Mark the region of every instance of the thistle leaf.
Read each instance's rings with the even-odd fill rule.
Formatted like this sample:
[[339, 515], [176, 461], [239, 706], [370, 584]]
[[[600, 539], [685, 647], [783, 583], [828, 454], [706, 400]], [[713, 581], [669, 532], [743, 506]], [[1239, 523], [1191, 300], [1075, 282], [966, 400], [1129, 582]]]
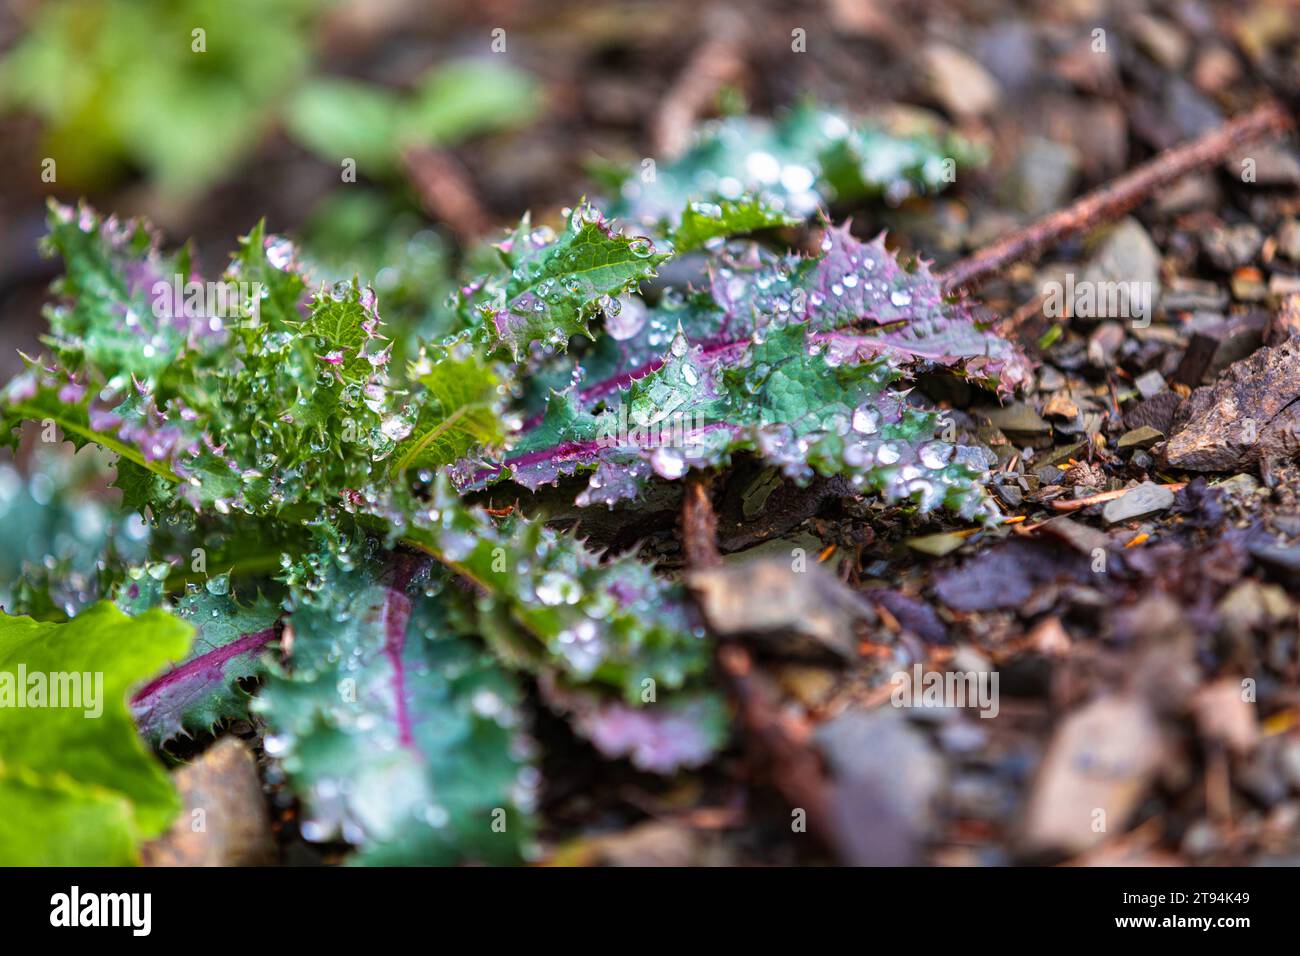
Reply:
[[277, 622], [282, 609], [259, 595], [247, 606], [239, 604], [229, 592], [229, 575], [217, 575], [201, 588], [193, 586], [176, 602], [174, 615], [194, 625], [195, 635], [191, 650], [175, 667], [165, 671], [133, 694], [130, 708], [142, 735], [155, 747], [161, 747], [176, 736], [211, 731], [222, 722], [247, 717], [250, 695], [241, 688], [240, 682], [260, 679], [267, 673], [263, 659], [266, 648], [278, 638]]
[[479, 319], [489, 351], [505, 350], [518, 362], [536, 345], [562, 352], [573, 335], [589, 335], [588, 322], [610, 300], [636, 287], [639, 282], [655, 275], [657, 266], [669, 257], [644, 236], [621, 236], [595, 207], [582, 202], [569, 216], [564, 230], [558, 235], [548, 227], [533, 228], [527, 216], [498, 249], [505, 272], [482, 277], [460, 290], [460, 310]]
[[854, 121], [837, 112], [804, 103], [775, 121], [754, 117], [732, 117], [704, 125], [697, 133], [695, 143], [678, 161], [658, 166], [652, 179], [633, 171], [617, 184], [620, 202], [611, 207], [611, 214], [645, 226], [667, 229], [678, 225], [680, 214], [695, 202], [721, 202], [749, 193], [771, 208], [802, 220], [835, 202], [883, 195], [895, 203], [915, 193], [939, 192], [951, 180], [956, 167], [983, 163], [984, 153], [960, 137], [939, 135], [925, 130], [905, 131], [867, 122]]
[[529, 781], [534, 773], [523, 758], [530, 748], [522, 732], [518, 689], [483, 650], [453, 632], [438, 593], [444, 585], [427, 560], [327, 536], [319, 551], [291, 570], [291, 625], [294, 636], [287, 671], [273, 673], [254, 707], [274, 729], [266, 750], [281, 759], [292, 785], [307, 806], [303, 834], [314, 841], [341, 837], [361, 849], [356, 862], [375, 864], [445, 864], [466, 861], [497, 863], [517, 861], [528, 833]]

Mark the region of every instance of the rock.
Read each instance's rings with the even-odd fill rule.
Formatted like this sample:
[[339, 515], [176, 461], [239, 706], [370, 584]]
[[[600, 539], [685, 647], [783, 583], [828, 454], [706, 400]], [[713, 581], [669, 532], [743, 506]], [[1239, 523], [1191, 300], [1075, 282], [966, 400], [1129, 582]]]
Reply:
[[1183, 401], [1181, 397], [1171, 391], [1164, 391], [1125, 411], [1124, 422], [1129, 429], [1151, 427], [1166, 435], [1172, 430], [1177, 412]]
[[1108, 525], [1112, 525], [1149, 516], [1169, 508], [1174, 503], [1174, 493], [1165, 486], [1147, 481], [1131, 489], [1122, 496], [1106, 503], [1103, 509], [1103, 519]]
[[996, 80], [979, 62], [955, 47], [940, 43], [929, 43], [922, 51], [923, 67], [931, 96], [948, 112], [958, 118], [979, 117], [992, 111], [999, 103], [1000, 89]]
[[1152, 710], [1141, 700], [1128, 695], [1100, 698], [1067, 716], [1057, 729], [1040, 766], [1030, 794], [1021, 841], [1023, 849], [1032, 854], [1050, 852], [1079, 853], [1106, 840], [1108, 834], [1121, 832], [1154, 781], [1166, 749]]
[[1179, 140], [1192, 139], [1220, 125], [1223, 121], [1222, 115], [1213, 103], [1202, 95], [1189, 83], [1175, 76], [1166, 82], [1163, 100], [1163, 117], [1172, 123]]
[[1277, 253], [1294, 262], [1300, 262], [1300, 220], [1289, 218], [1283, 222], [1276, 233]]
[[1295, 336], [1300, 336], [1300, 294], [1286, 296], [1281, 302], [1277, 310], [1270, 318], [1269, 328], [1266, 332], [1266, 342], [1270, 345], [1278, 345]]
[[245, 743], [237, 737], [227, 736], [217, 741], [197, 759], [174, 772], [174, 780], [185, 807], [168, 833], [143, 847], [142, 860], [146, 866], [249, 866], [270, 864], [275, 859], [275, 845], [266, 803], [254, 758]]
[[1268, 288], [1259, 269], [1252, 267], [1243, 267], [1234, 271], [1230, 280], [1230, 288], [1235, 299], [1247, 302], [1257, 302], [1265, 300], [1268, 294]]
[[1179, 276], [1172, 278], [1162, 297], [1162, 306], [1166, 312], [1195, 311], [1199, 310], [1218, 311], [1226, 308], [1230, 300], [1229, 292], [1220, 285], [1211, 281]]
[[1125, 339], [1124, 327], [1117, 322], [1108, 321], [1102, 323], [1089, 335], [1087, 351], [1090, 364], [1099, 368], [1108, 368], [1114, 366], [1117, 354]]
[[1134, 384], [1141, 396], [1146, 400], [1165, 390], [1166, 385], [1165, 380], [1158, 370], [1153, 369], [1140, 375], [1134, 380]]
[[1212, 229], [1201, 236], [1201, 247], [1203, 252], [1214, 265], [1227, 272], [1255, 261], [1263, 244], [1263, 236], [1258, 227], [1249, 222], [1234, 226], [1220, 226]]
[[[767, 635], [769, 644], [783, 644], [787, 650], [796, 651], [820, 648], [844, 659], [856, 655], [855, 622], [860, 619], [873, 620], [873, 611], [860, 595], [845, 586], [811, 556], [803, 556], [803, 571], [794, 571], [790, 557], [776, 557], [730, 563], [689, 574], [688, 583], [696, 593], [709, 624], [716, 633], [727, 635]], [[793, 644], [788, 638], [793, 635], [805, 640]]]
[[1064, 516], [1060, 516], [1044, 522], [1040, 530], [1065, 542], [1082, 554], [1090, 556], [1098, 550], [1106, 551], [1110, 544], [1109, 536], [1103, 532]]
[[1238, 156], [1224, 165], [1229, 175], [1238, 180], [1253, 170], [1254, 182], [1259, 185], [1272, 187], [1300, 185], [1300, 164], [1293, 152], [1282, 146], [1262, 143], [1246, 149]]
[[[1151, 292], [1152, 307], [1159, 297], [1160, 283], [1160, 254], [1150, 236], [1136, 219], [1128, 217], [1119, 222], [1106, 236], [1085, 269], [1083, 279], [1094, 282], [1143, 283]], [[1115, 319], [1121, 316], [1108, 316]]]
[[1015, 509], [1019, 507], [1023, 501], [1023, 491], [1015, 484], [1000, 483], [993, 486], [992, 490], [996, 497], [1008, 508]]
[[1284, 589], [1272, 584], [1264, 584], [1248, 578], [1237, 585], [1222, 598], [1216, 608], [1222, 630], [1235, 638], [1243, 639], [1276, 623], [1280, 623], [1294, 608]]
[[1235, 56], [1226, 47], [1216, 44], [1205, 48], [1199, 52], [1192, 72], [1193, 82], [1203, 92], [1210, 94], [1218, 93], [1240, 78], [1241, 68]]
[[1277, 537], [1264, 530], [1260, 529], [1249, 538], [1247, 545], [1248, 552], [1255, 561], [1277, 579], [1294, 588], [1300, 586], [1300, 542], [1289, 542], [1284, 538]]
[[1164, 439], [1163, 433], [1149, 426], [1144, 426], [1125, 433], [1118, 441], [1117, 446], [1120, 451], [1148, 448]]
[[1164, 19], [1140, 13], [1129, 17], [1128, 23], [1137, 44], [1141, 49], [1167, 71], [1176, 72], [1181, 69], [1187, 58], [1189, 51], [1189, 41], [1185, 34], [1175, 25]]
[[819, 726], [814, 737], [829, 766], [834, 784], [830, 800], [836, 833], [840, 834], [846, 863], [853, 865], [905, 865], [919, 863], [921, 847], [934, 826], [935, 802], [945, 780], [945, 763], [931, 748], [924, 734], [912, 726], [898, 709], [887, 707], [872, 711], [849, 711]]
[[1280, 300], [1296, 295], [1300, 295], [1300, 276], [1287, 275], [1280, 273], [1273, 273], [1270, 277], [1268, 285], [1268, 294], [1271, 299]]
[[1088, 583], [1092, 577], [1090, 557], [1047, 540], [1013, 537], [1000, 545], [980, 552], [956, 568], [943, 571], [935, 576], [934, 593], [943, 604], [956, 611], [980, 611], [1021, 608], [1041, 586], [1059, 582]]
[[1213, 209], [1218, 207], [1221, 201], [1221, 191], [1215, 178], [1209, 174], [1199, 174], [1182, 177], [1158, 193], [1155, 202], [1157, 213], [1165, 217], [1172, 217], [1200, 209]]
[[1010, 436], [1048, 434], [1052, 428], [1028, 403], [1016, 402], [1005, 406], [980, 409], [974, 410], [988, 419], [991, 424]]
[[1235, 471], [1259, 462], [1262, 457], [1271, 460], [1292, 457], [1298, 449], [1297, 436], [1300, 426], [1300, 340], [1290, 340], [1277, 346], [1262, 349], [1229, 367], [1214, 384], [1196, 389], [1180, 411], [1181, 426], [1173, 431], [1160, 456], [1164, 465], [1194, 471]]
[[1020, 150], [1001, 188], [1001, 193], [1007, 202], [1028, 216], [1040, 216], [1060, 208], [1073, 193], [1080, 166], [1079, 152], [1071, 146], [1040, 137], [1026, 137], [1021, 144]]
[[1223, 678], [1201, 688], [1193, 698], [1193, 710], [1201, 737], [1220, 743], [1238, 755], [1245, 755], [1253, 749], [1259, 738], [1259, 732], [1255, 705], [1244, 700], [1241, 680], [1234, 678]]
[[1003, 88], [1012, 91], [1021, 89], [1034, 82], [1037, 70], [1038, 56], [1036, 31], [1028, 23], [1018, 20], [999, 20], [982, 32], [976, 43], [976, 50], [980, 59]]

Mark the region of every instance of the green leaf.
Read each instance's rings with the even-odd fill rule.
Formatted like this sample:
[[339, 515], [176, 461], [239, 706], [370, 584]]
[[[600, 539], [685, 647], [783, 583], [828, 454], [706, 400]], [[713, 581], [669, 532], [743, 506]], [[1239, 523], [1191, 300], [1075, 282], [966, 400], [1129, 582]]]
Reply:
[[401, 117], [398, 135], [404, 145], [426, 145], [451, 143], [480, 134], [513, 127], [531, 120], [537, 113], [540, 99], [537, 85], [528, 74], [510, 67], [482, 60], [461, 60], [446, 63], [426, 73]]
[[707, 245], [716, 240], [748, 234], [766, 229], [799, 224], [800, 220], [772, 207], [760, 197], [745, 197], [739, 200], [724, 200], [717, 202], [698, 201], [689, 203], [681, 215], [680, 222], [669, 234], [675, 252], [679, 254]]
[[411, 375], [423, 388], [418, 401], [418, 414], [412, 431], [398, 446], [393, 456], [392, 472], [396, 475], [412, 468], [435, 469], [448, 465], [474, 452], [500, 443], [504, 437], [502, 372], [494, 363], [486, 362], [476, 351], [466, 335], [439, 345], [424, 346], [418, 359], [412, 364]]
[[535, 346], [562, 352], [573, 335], [590, 335], [587, 322], [612, 299], [636, 287], [642, 281], [655, 275], [657, 266], [670, 257], [668, 252], [659, 252], [648, 237], [620, 235], [596, 208], [584, 202], [568, 216], [564, 231], [557, 235], [550, 227], [532, 228], [528, 216], [498, 248], [506, 272], [480, 278], [461, 291], [461, 309], [478, 316], [489, 350], [506, 349], [516, 361], [524, 357]]
[[[135, 861], [138, 842], [162, 834], [181, 807], [166, 773], [139, 740], [126, 705], [127, 691], [187, 651], [192, 631], [188, 624], [159, 610], [132, 619], [108, 603], [100, 603], [65, 624], [39, 623], [28, 618], [0, 616], [0, 799], [0, 862], [4, 865], [118, 865]], [[45, 706], [33, 706], [34, 674], [51, 688], [65, 684], [51, 675], [74, 675], [94, 692], [74, 706], [54, 707], [51, 693], [44, 695]], [[25, 674], [28, 686], [18, 686], [19, 676]], [[27, 706], [16, 707], [19, 692]]]
[[286, 112], [288, 131], [297, 140], [324, 160], [336, 166], [345, 158], [354, 159], [361, 174], [373, 177], [389, 174], [396, 169], [398, 159], [395, 142], [402, 109], [401, 98], [396, 92], [373, 84], [336, 77], [317, 77], [299, 89], [292, 99]]
[[658, 167], [650, 178], [640, 169], [628, 173], [619, 185], [619, 202], [611, 207], [611, 214], [663, 231], [678, 225], [680, 216], [696, 202], [719, 203], [751, 195], [771, 209], [803, 220], [834, 203], [881, 195], [896, 203], [911, 194], [937, 192], [951, 182], [958, 168], [983, 164], [984, 152], [960, 137], [940, 135], [925, 128], [905, 129], [896, 121], [892, 126], [854, 120], [842, 114], [805, 103], [775, 120], [741, 115], [705, 124], [697, 133], [695, 142], [681, 158]]
[[530, 770], [521, 756], [529, 751], [519, 712], [519, 690], [482, 649], [456, 634], [445, 613], [444, 582], [427, 558], [385, 552], [377, 546], [327, 538], [320, 550], [290, 572], [293, 648], [287, 672], [273, 674], [255, 706], [274, 730], [266, 742], [267, 752], [280, 758], [293, 787], [306, 804], [303, 834], [310, 840], [343, 838], [362, 850], [356, 862], [382, 865], [516, 862], [531, 829], [528, 819]]
[[267, 672], [263, 658], [268, 646], [279, 637], [276, 625], [282, 609], [259, 595], [247, 605], [240, 605], [230, 592], [229, 575], [217, 575], [200, 588], [192, 585], [177, 602], [174, 615], [194, 625], [195, 637], [190, 652], [173, 668], [165, 671], [131, 695], [131, 710], [142, 735], [157, 748], [180, 735], [213, 731], [221, 722], [246, 718], [250, 696], [239, 684], [262, 678]]

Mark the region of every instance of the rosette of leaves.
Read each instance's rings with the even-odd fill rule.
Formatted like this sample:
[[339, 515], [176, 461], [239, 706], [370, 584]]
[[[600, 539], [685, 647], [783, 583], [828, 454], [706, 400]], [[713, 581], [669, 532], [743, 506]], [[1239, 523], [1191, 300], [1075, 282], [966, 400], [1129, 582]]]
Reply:
[[[434, 471], [497, 440], [511, 369], [497, 357], [495, 328], [473, 328], [424, 349], [402, 374], [389, 361], [373, 296], [356, 281], [312, 292], [292, 245], [256, 230], [244, 240], [224, 278], [261, 287], [231, 323], [209, 311], [160, 307], [148, 298], [157, 279], [191, 265], [163, 254], [144, 228], [55, 206], [50, 246], [66, 257], [60, 304], [51, 313], [50, 355], [33, 363], [4, 393], [7, 425], [38, 415], [54, 416], [67, 437], [113, 450], [127, 507], [145, 509], [153, 529], [153, 562], [120, 570], [114, 595], [133, 614], [164, 601], [163, 588], [194, 582], [174, 604], [175, 615], [195, 622], [199, 637], [190, 655], [137, 691], [131, 706], [147, 737], [161, 747], [178, 733], [196, 734], [246, 712], [248, 682], [265, 675], [282, 624], [294, 636], [264, 713], [274, 739], [282, 741], [292, 784], [313, 810], [311, 834], [355, 840], [367, 860], [474, 858], [519, 851], [516, 842], [477, 844], [478, 830], [425, 834], [409, 845], [395, 836], [416, 806], [335, 805], [336, 755], [376, 741], [352, 739], [353, 724], [329, 721], [318, 696], [333, 684], [322, 675], [363, 660], [367, 681], [393, 663], [387, 649], [376, 656], [373, 599], [413, 605], [401, 669], [415, 682], [387, 698], [400, 746], [407, 733], [400, 708], [463, 708], [465, 697], [439, 697], [429, 662], [474, 660], [475, 686], [495, 687], [507, 672], [482, 666], [484, 646], [504, 667], [537, 677], [551, 703], [603, 752], [664, 773], [706, 760], [726, 737], [725, 707], [703, 687], [710, 658], [704, 636], [681, 591], [630, 559], [607, 562], [573, 538], [516, 517], [496, 518], [463, 503]], [[579, 322], [599, 312], [599, 297], [622, 291], [651, 268], [624, 237], [586, 216], [549, 249], [534, 241], [527, 261], [543, 261], [576, 245], [583, 250], [581, 291], [563, 304]], [[265, 576], [288, 561], [288, 619], [266, 600], [236, 601], [220, 569]], [[411, 562], [411, 548], [437, 561], [405, 587], [395, 586], [391, 568]], [[450, 755], [431, 787], [472, 791]], [[510, 735], [486, 740], [493, 766], [515, 766]], [[125, 380], [148, 414], [131, 416], [112, 386]], [[435, 831], [449, 807], [437, 796], [417, 807]], [[195, 546], [206, 552], [215, 576], [183, 567]], [[115, 329], [128, 313], [136, 317], [134, 341], [118, 340]], [[387, 538], [389, 549], [360, 544], [362, 532]], [[306, 649], [300, 638], [308, 627], [323, 642]], [[381, 791], [387, 764], [372, 771]], [[300, 537], [319, 538], [303, 555]], [[494, 793], [490, 807], [510, 807]], [[159, 363], [147, 347], [167, 351]]]

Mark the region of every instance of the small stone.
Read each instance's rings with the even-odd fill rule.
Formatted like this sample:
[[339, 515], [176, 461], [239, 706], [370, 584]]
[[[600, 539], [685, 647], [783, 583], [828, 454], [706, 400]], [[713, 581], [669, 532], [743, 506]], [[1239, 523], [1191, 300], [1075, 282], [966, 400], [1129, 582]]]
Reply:
[[1141, 396], [1145, 399], [1150, 399], [1167, 388], [1165, 380], [1158, 370], [1153, 369], [1140, 375], [1134, 380], [1134, 384]]
[[960, 548], [966, 539], [961, 535], [954, 533], [939, 533], [922, 536], [916, 536], [905, 539], [905, 544], [914, 551], [934, 557], [942, 557]]
[[1138, 282], [1151, 291], [1152, 305], [1160, 295], [1160, 253], [1144, 227], [1135, 218], [1127, 217], [1115, 226], [1107, 235], [1085, 269], [1083, 279], [1094, 282]]
[[1217, 182], [1211, 174], [1202, 174], [1183, 177], [1168, 186], [1157, 194], [1156, 209], [1161, 216], [1172, 217], [1196, 210], [1217, 208], [1221, 201], [1221, 192]]
[[1177, 411], [1182, 402], [1181, 397], [1171, 391], [1163, 391], [1142, 402], [1125, 412], [1124, 423], [1129, 430], [1150, 426], [1167, 435], [1173, 425]]
[[1279, 273], [1274, 273], [1270, 278], [1268, 285], [1268, 293], [1271, 298], [1279, 299], [1300, 294], [1300, 276], [1286, 275]]
[[1259, 269], [1252, 267], [1242, 267], [1233, 273], [1230, 283], [1233, 296], [1239, 301], [1256, 302], [1265, 300], [1268, 295], [1268, 288]]
[[1075, 419], [1080, 413], [1079, 408], [1066, 392], [1062, 391], [1053, 394], [1044, 405], [1043, 412], [1044, 417], [1054, 417], [1068, 419]]
[[1221, 226], [1210, 230], [1201, 237], [1201, 246], [1204, 253], [1214, 265], [1226, 272], [1252, 263], [1258, 255], [1263, 244], [1263, 236], [1259, 228], [1249, 222], [1234, 226]]
[[999, 104], [1000, 88], [993, 76], [976, 60], [955, 47], [940, 43], [931, 43], [921, 52], [930, 94], [952, 115], [962, 118], [978, 117], [992, 111]]
[[1254, 705], [1243, 699], [1243, 689], [1239, 680], [1232, 678], [1224, 678], [1201, 688], [1193, 698], [1193, 711], [1202, 737], [1224, 744], [1229, 750], [1241, 755], [1248, 753], [1255, 745], [1259, 738], [1259, 734]]
[[1146, 14], [1136, 14], [1129, 18], [1129, 24], [1138, 46], [1149, 56], [1168, 71], [1180, 71], [1189, 54], [1189, 42], [1187, 37], [1173, 24], [1166, 20]]
[[990, 423], [1008, 435], [1039, 435], [1049, 433], [1052, 427], [1030, 406], [1022, 402], [1016, 402], [1004, 407], [997, 407], [979, 410]]
[[1133, 449], [1148, 448], [1165, 438], [1163, 433], [1152, 427], [1145, 426], [1130, 431], [1121, 436], [1118, 442], [1118, 447], [1120, 451]]
[[1016, 484], [998, 484], [993, 487], [994, 494], [1000, 500], [1009, 508], [1018, 508], [1021, 504], [1023, 500], [1023, 492]]
[[1269, 144], [1258, 144], [1243, 151], [1239, 156], [1225, 164], [1228, 174], [1240, 180], [1244, 173], [1254, 169], [1254, 183], [1263, 186], [1277, 187], [1300, 185], [1300, 163], [1292, 152], [1281, 146]]
[[1103, 532], [1064, 516], [1049, 519], [1042, 525], [1040, 530], [1061, 540], [1082, 554], [1090, 556], [1098, 549], [1105, 551], [1111, 546], [1109, 536]]
[[1171, 279], [1162, 298], [1162, 305], [1166, 312], [1196, 311], [1200, 310], [1215, 311], [1226, 308], [1230, 299], [1227, 290], [1215, 282], [1179, 276]]
[[1149, 482], [1145, 482], [1129, 490], [1123, 497], [1107, 502], [1103, 510], [1103, 519], [1108, 526], [1146, 517], [1171, 507], [1175, 499], [1174, 492], [1165, 486]]
[[1117, 322], [1109, 321], [1099, 325], [1089, 336], [1087, 351], [1089, 361], [1094, 367], [1105, 368], [1114, 366], [1117, 354], [1124, 341], [1125, 336], [1124, 327]]
[[1237, 80], [1241, 73], [1241, 68], [1235, 56], [1225, 46], [1215, 45], [1204, 49], [1198, 54], [1192, 73], [1194, 83], [1203, 92], [1211, 94], [1218, 93]]
[[1278, 253], [1294, 262], [1300, 262], [1300, 221], [1293, 218], [1285, 220], [1278, 230], [1276, 237], [1277, 249]]
[[1060, 208], [1073, 192], [1081, 162], [1079, 152], [1071, 146], [1040, 137], [1026, 137], [1001, 189], [1004, 198], [1022, 212], [1031, 216], [1042, 215]]

